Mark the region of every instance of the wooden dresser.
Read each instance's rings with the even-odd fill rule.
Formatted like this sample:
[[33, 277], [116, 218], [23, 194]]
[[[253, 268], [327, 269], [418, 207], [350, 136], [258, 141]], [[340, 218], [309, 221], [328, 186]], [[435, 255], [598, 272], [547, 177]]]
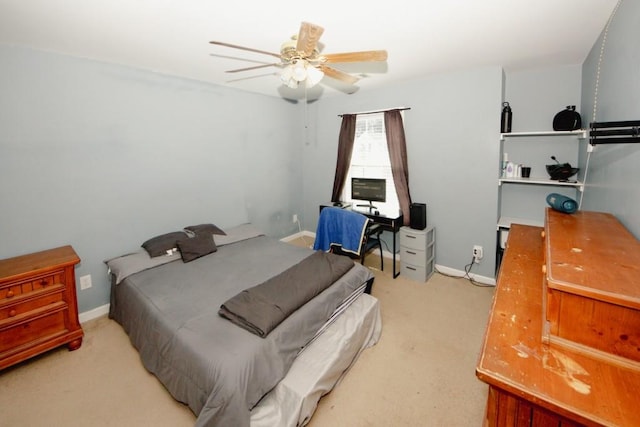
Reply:
[[481, 380], [490, 384], [484, 426], [640, 426], [640, 308], [640, 243], [612, 215], [593, 212], [580, 212], [570, 215], [547, 209], [545, 228], [517, 225], [511, 228], [476, 373]]
[[61, 345], [66, 344], [71, 351], [77, 349], [81, 346], [83, 334], [78, 317], [74, 267], [81, 261], [71, 246], [65, 246], [36, 253], [0, 260], [0, 370]]

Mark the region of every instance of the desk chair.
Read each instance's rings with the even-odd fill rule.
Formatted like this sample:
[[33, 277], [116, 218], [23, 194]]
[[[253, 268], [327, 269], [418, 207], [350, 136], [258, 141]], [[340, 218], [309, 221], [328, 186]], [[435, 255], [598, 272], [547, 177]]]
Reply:
[[382, 247], [380, 236], [383, 230], [379, 225], [374, 223], [363, 214], [346, 209], [327, 207], [321, 211], [316, 232], [316, 238], [314, 244], [314, 250], [322, 250], [348, 256], [354, 259], [359, 259], [363, 265], [365, 254], [377, 247], [380, 249], [381, 269], [383, 269]]
[[360, 258], [361, 264], [364, 264], [364, 259], [366, 254], [377, 247], [379, 248], [380, 254], [380, 268], [382, 272], [384, 270], [383, 255], [381, 240], [382, 228], [379, 224], [375, 224], [370, 219], [367, 228], [360, 252]]

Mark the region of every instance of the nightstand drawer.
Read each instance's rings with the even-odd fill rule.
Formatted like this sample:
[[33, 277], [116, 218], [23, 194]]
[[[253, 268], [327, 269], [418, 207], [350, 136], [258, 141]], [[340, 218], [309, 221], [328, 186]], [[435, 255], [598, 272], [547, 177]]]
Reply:
[[66, 310], [67, 306], [64, 302], [59, 302], [47, 307], [38, 309], [33, 312], [34, 316], [17, 316], [13, 318], [0, 321], [0, 334], [4, 337], [0, 344], [0, 358], [4, 358], [13, 351], [21, 351], [23, 346], [43, 342], [55, 335], [62, 335], [67, 332], [65, 325]]
[[9, 300], [28, 295], [49, 288], [53, 285], [64, 285], [65, 281], [65, 277], [64, 270], [57, 271], [36, 277], [31, 277], [27, 279], [2, 286], [0, 289], [0, 303]]
[[29, 293], [26, 297], [23, 295], [12, 299], [7, 299], [0, 303], [0, 321], [10, 318], [18, 317], [24, 314], [28, 314], [37, 309], [63, 300], [63, 296], [64, 286], [58, 284], [52, 286], [48, 289], [41, 291]]

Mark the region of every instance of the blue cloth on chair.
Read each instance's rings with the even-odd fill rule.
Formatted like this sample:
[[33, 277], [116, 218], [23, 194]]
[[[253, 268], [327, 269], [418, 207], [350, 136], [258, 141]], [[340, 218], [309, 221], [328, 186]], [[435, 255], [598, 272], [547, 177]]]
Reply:
[[365, 215], [348, 210], [334, 207], [325, 207], [320, 213], [314, 244], [314, 250], [328, 251], [332, 245], [339, 245], [345, 251], [360, 255], [360, 246], [366, 230], [368, 219]]

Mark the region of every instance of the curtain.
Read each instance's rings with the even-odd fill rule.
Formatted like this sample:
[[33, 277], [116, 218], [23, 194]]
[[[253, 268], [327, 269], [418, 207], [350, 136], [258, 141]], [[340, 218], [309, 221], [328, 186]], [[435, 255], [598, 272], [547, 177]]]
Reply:
[[342, 118], [342, 122], [339, 137], [337, 161], [332, 196], [331, 201], [336, 202], [340, 201], [341, 192], [348, 174], [355, 137], [356, 123], [356, 114], [345, 114]]
[[410, 209], [411, 199], [409, 191], [409, 183], [407, 153], [405, 136], [401, 114], [399, 110], [390, 110], [384, 112], [384, 117], [387, 141], [391, 164], [392, 173], [401, 211], [403, 215], [403, 225], [410, 225]]

